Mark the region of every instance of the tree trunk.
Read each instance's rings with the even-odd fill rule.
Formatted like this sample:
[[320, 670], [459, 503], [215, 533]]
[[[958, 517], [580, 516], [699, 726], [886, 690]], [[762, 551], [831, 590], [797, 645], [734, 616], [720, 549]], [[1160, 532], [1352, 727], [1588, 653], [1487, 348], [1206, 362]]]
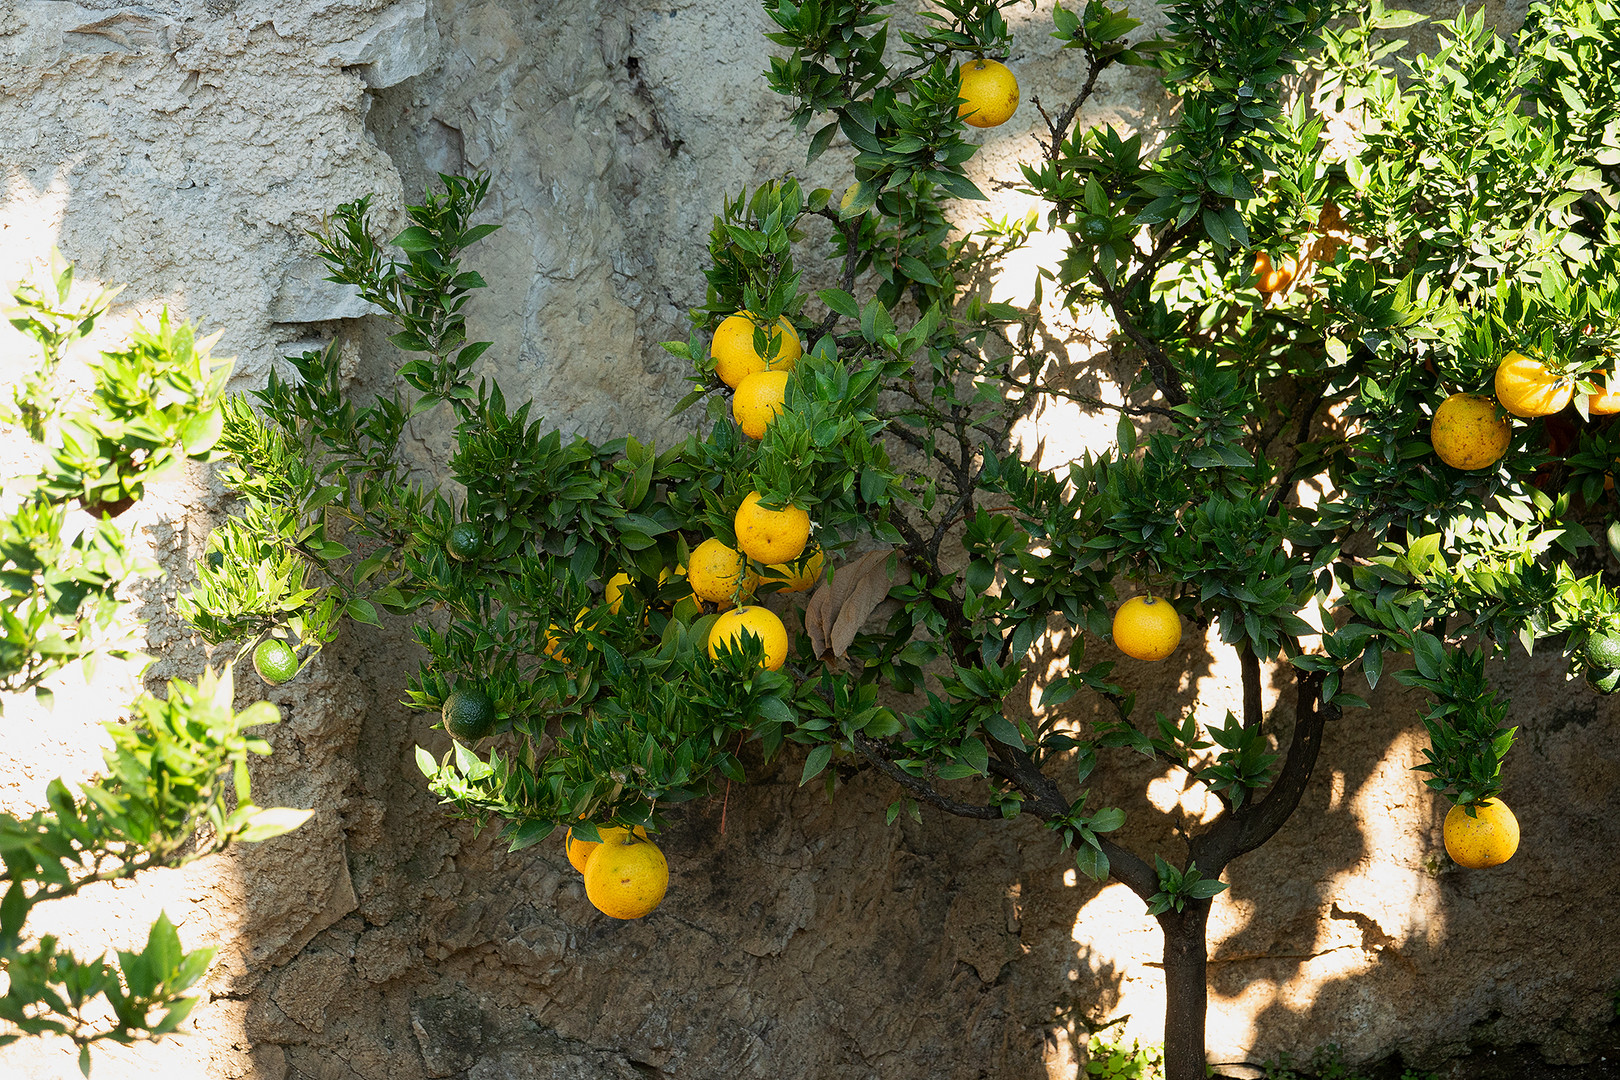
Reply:
[[1164, 1050], [1165, 1080], [1204, 1080], [1206, 1073], [1205, 1029], [1207, 1006], [1207, 960], [1206, 929], [1211, 901], [1190, 901], [1182, 912], [1168, 911], [1158, 917], [1164, 937], [1164, 967], [1166, 983], [1166, 1004]]

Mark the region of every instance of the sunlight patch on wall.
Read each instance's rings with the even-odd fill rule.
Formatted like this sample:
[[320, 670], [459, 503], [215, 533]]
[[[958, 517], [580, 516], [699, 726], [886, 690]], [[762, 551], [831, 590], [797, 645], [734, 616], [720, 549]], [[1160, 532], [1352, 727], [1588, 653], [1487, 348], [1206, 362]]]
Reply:
[[1433, 854], [1425, 849], [1434, 832], [1435, 800], [1409, 769], [1421, 759], [1422, 732], [1408, 729], [1394, 739], [1373, 770], [1348, 793], [1346, 775], [1337, 770], [1317, 780], [1328, 786], [1328, 813], [1350, 812], [1346, 830], [1360, 844], [1360, 856], [1315, 886], [1315, 911], [1297, 913], [1292, 922], [1315, 926], [1314, 941], [1283, 950], [1238, 944], [1249, 920], [1231, 921], [1219, 917], [1234, 906], [1217, 903], [1209, 934], [1212, 974], [1227, 964], [1239, 965], [1242, 976], [1236, 994], [1222, 994], [1211, 979], [1209, 1046], [1212, 1060], [1238, 1060], [1254, 1045], [1261, 1017], [1273, 1037], [1279, 1028], [1278, 1011], [1304, 1019], [1321, 1010], [1324, 991], [1333, 986], [1332, 1007], [1341, 1017], [1336, 1026], [1347, 1054], [1355, 1057], [1357, 1032], [1387, 1028], [1390, 1017], [1374, 1016], [1372, 1010], [1391, 1010], [1401, 998], [1386, 991], [1369, 997], [1355, 984], [1383, 966], [1416, 973], [1444, 943], [1446, 922], [1440, 881], [1431, 870]]
[[1161, 960], [1163, 951], [1161, 933], [1155, 920], [1147, 914], [1143, 901], [1124, 885], [1113, 881], [1078, 910], [1071, 933], [1081, 966], [1094, 974], [1108, 970], [1118, 985], [1112, 990], [1118, 996], [1108, 1016], [1096, 1019], [1106, 1020], [1128, 1015], [1129, 1021], [1116, 1030], [1116, 1037], [1136, 1036], [1146, 1043], [1162, 1042], [1165, 992]]

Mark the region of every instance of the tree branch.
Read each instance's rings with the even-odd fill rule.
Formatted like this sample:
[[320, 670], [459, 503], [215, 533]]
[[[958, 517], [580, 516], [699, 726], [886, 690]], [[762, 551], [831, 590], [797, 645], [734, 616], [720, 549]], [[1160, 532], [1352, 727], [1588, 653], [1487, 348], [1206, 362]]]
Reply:
[[1186, 404], [1188, 398], [1180, 378], [1160, 345], [1137, 328], [1126, 309], [1122, 295], [1100, 274], [1093, 273], [1093, 281], [1102, 293], [1118, 326], [1144, 351], [1147, 364], [1156, 386], [1172, 406]]
[[1193, 838], [1189, 846], [1189, 855], [1207, 875], [1218, 874], [1234, 859], [1261, 846], [1279, 830], [1296, 808], [1310, 779], [1319, 754], [1326, 721], [1339, 715], [1340, 709], [1321, 702], [1323, 672], [1298, 672], [1296, 683], [1296, 721], [1285, 761], [1277, 779], [1264, 797], [1223, 818], [1209, 831]]
[[1239, 648], [1243, 692], [1244, 728], [1249, 729], [1259, 728], [1263, 720], [1263, 710], [1259, 661], [1251, 643], [1246, 637]]
[[984, 820], [1000, 819], [1004, 815], [999, 807], [958, 802], [943, 795], [925, 781], [902, 770], [884, 754], [882, 746], [859, 732], [851, 739], [854, 746], [885, 775], [926, 803], [953, 815]]

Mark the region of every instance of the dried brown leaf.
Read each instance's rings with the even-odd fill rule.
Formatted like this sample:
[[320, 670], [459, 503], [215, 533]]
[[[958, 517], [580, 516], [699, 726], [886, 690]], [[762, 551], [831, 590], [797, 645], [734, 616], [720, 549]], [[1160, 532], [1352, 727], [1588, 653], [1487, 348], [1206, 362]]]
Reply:
[[878, 606], [887, 598], [890, 588], [900, 578], [901, 562], [898, 558], [893, 572], [888, 565], [889, 551], [872, 553], [879, 558], [865, 560], [859, 565], [863, 571], [858, 574], [850, 594], [838, 611], [836, 619], [828, 638], [828, 645], [835, 656], [843, 657], [857, 633]]
[[853, 561], [835, 569], [830, 576], [812, 595], [806, 607], [804, 618], [805, 628], [816, 656], [825, 661], [842, 654], [831, 649], [834, 629], [841, 611], [856, 591], [862, 580], [872, 567], [881, 566], [893, 549], [887, 548], [869, 552]]

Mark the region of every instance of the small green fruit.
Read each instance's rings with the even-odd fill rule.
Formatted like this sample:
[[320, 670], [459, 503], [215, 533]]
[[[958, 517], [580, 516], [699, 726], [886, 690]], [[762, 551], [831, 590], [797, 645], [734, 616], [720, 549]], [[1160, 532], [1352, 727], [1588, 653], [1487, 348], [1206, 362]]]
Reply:
[[481, 554], [484, 545], [483, 534], [479, 526], [471, 522], [461, 522], [452, 527], [447, 538], [446, 549], [451, 557], [462, 562], [474, 560]]
[[475, 741], [493, 733], [496, 721], [494, 705], [488, 694], [478, 688], [458, 688], [444, 700], [441, 716], [446, 729], [453, 737], [463, 741]]
[[1595, 633], [1588, 638], [1585, 648], [1586, 658], [1593, 667], [1607, 669], [1620, 667], [1620, 637], [1604, 633]]
[[1620, 668], [1598, 669], [1587, 670], [1586, 680], [1592, 687], [1601, 693], [1608, 694], [1614, 692], [1620, 685]]
[[253, 660], [255, 670], [268, 685], [276, 686], [286, 682], [296, 675], [300, 666], [293, 649], [284, 641], [272, 637], [260, 643], [254, 651]]

